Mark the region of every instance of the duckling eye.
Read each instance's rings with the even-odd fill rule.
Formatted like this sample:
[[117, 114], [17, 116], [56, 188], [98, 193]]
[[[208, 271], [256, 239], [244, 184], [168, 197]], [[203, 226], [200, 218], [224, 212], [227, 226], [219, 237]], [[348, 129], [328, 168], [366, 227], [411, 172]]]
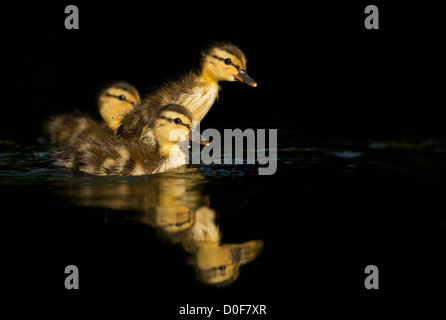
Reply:
[[125, 100], [126, 100], [126, 99], [125, 95], [122, 95], [118, 96], [118, 99], [122, 101]]
[[174, 121], [175, 124], [182, 124], [182, 122], [180, 118], [175, 118]]
[[226, 65], [230, 65], [232, 63], [231, 59], [227, 58], [225, 60], [224, 58], [224, 62]]

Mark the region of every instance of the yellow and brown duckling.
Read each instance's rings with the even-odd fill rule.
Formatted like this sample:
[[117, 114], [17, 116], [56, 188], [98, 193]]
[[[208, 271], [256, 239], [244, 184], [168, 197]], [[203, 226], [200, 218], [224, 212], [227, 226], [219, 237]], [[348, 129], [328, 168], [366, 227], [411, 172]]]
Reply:
[[48, 136], [51, 144], [56, 145], [61, 145], [74, 143], [78, 138], [87, 135], [92, 134], [99, 130], [106, 128], [110, 129], [115, 134], [122, 119], [125, 114], [133, 109], [136, 105], [140, 103], [140, 96], [137, 89], [126, 82], [121, 81], [117, 81], [108, 84], [98, 93], [98, 106], [99, 112], [104, 122], [97, 121], [91, 116], [87, 114], [79, 112], [66, 113], [54, 116], [45, 124], [44, 131]]
[[200, 67], [199, 71], [192, 71], [186, 75], [175, 81], [171, 81], [167, 82], [157, 90], [146, 96], [138, 107], [124, 116], [121, 126], [118, 131], [118, 134], [126, 138], [131, 139], [149, 144], [154, 142], [153, 137], [148, 136], [150, 131], [146, 130], [146, 124], [151, 122], [152, 118], [156, 115], [156, 111], [162, 106], [169, 104], [176, 104], [181, 105], [187, 109], [191, 113], [193, 121], [201, 121], [209, 111], [217, 98], [220, 88], [219, 81], [240, 81], [254, 87], [258, 85], [246, 72], [247, 59], [244, 53], [235, 45], [229, 42], [216, 42], [201, 52]]
[[53, 151], [51, 155], [55, 160], [56, 165], [72, 168], [79, 172], [95, 175], [141, 175], [158, 173], [172, 170], [186, 164], [187, 141], [183, 146], [179, 142], [187, 140], [192, 124], [191, 116], [188, 110], [178, 105], [170, 104], [162, 108], [157, 114], [153, 122], [148, 125], [155, 140], [155, 146], [150, 146], [109, 134], [105, 129], [92, 134], [81, 137], [74, 143]]

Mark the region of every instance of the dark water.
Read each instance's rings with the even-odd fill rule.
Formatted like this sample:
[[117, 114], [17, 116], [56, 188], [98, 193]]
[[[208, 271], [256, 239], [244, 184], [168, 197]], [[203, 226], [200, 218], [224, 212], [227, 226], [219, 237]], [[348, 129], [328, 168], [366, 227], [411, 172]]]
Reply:
[[[178, 172], [136, 177], [107, 177], [81, 176], [54, 166], [48, 156], [49, 146], [37, 144], [25, 145], [10, 141], [1, 141], [0, 167], [2, 204], [2, 286], [11, 296], [29, 293], [39, 298], [69, 305], [89, 301], [94, 305], [98, 296], [119, 303], [129, 298], [149, 315], [161, 314], [167, 318], [184, 317], [179, 315], [180, 307], [188, 305], [223, 308], [223, 304], [266, 304], [267, 315], [274, 319], [308, 309], [317, 314], [323, 310], [316, 307], [322, 304], [347, 311], [349, 303], [375, 307], [394, 305], [393, 297], [404, 295], [414, 298], [444, 289], [445, 217], [446, 142], [437, 140], [409, 141], [376, 141], [328, 140], [296, 142], [293, 130], [279, 130], [278, 170], [273, 176], [258, 176], [257, 165], [192, 165]], [[367, 265], [377, 265], [380, 273], [380, 292], [364, 289], [364, 270]], [[76, 265], [79, 269], [80, 290], [65, 290], [66, 265]], [[214, 312], [212, 318], [225, 317]], [[113, 311], [112, 303], [104, 308]]]

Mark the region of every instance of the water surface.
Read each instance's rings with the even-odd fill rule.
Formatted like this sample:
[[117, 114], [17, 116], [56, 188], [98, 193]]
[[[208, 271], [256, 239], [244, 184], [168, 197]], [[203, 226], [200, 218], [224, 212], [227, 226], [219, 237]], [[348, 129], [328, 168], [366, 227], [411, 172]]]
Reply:
[[[27, 287], [26, 274], [37, 274], [36, 286], [44, 286], [48, 292], [63, 292], [64, 266], [75, 263], [82, 271], [82, 290], [89, 293], [106, 291], [118, 296], [124, 292], [149, 292], [170, 297], [159, 302], [175, 315], [177, 306], [194, 301], [210, 305], [222, 301], [245, 303], [246, 297], [256, 303], [285, 308], [294, 299], [283, 292], [289, 286], [298, 294], [308, 298], [316, 293], [337, 290], [346, 294], [363, 293], [364, 267], [370, 264], [378, 265], [387, 275], [386, 289], [395, 292], [414, 286], [427, 289], [440, 277], [445, 246], [445, 178], [446, 142], [437, 140], [411, 141], [379, 141], [325, 140], [295, 143], [292, 130], [279, 131], [278, 168], [273, 176], [258, 176], [258, 165], [191, 165], [177, 172], [135, 177], [98, 177], [78, 174], [54, 166], [48, 157], [49, 147], [38, 143], [25, 145], [10, 141], [0, 141], [0, 184], [3, 207], [2, 257], [5, 276], [13, 289]], [[418, 270], [411, 285], [406, 282], [408, 264], [415, 265]]]

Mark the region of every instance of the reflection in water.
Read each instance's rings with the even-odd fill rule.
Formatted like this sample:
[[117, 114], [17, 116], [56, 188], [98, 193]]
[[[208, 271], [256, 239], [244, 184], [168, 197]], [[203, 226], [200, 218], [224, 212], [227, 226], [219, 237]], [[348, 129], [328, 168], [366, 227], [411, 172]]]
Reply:
[[254, 240], [237, 244], [228, 244], [221, 242], [221, 234], [216, 222], [216, 212], [209, 207], [209, 197], [202, 195], [201, 188], [205, 178], [201, 174], [191, 170], [180, 173], [169, 173], [150, 176], [122, 178], [116, 179], [110, 178], [82, 181], [71, 185], [68, 192], [75, 205], [98, 207], [125, 211], [129, 218], [153, 227], [161, 238], [175, 244], [180, 244], [185, 251], [191, 253], [189, 261], [195, 268], [197, 277], [202, 283], [219, 286], [229, 285], [238, 278], [240, 266], [254, 260], [260, 253], [263, 247], [263, 240]]
[[255, 259], [259, 254], [263, 247], [263, 242], [260, 240], [254, 240], [239, 244], [220, 244], [213, 242], [205, 242], [201, 243], [192, 260], [196, 270], [199, 280], [207, 284], [218, 285], [226, 285], [235, 281], [239, 274], [240, 265], [245, 264]]

